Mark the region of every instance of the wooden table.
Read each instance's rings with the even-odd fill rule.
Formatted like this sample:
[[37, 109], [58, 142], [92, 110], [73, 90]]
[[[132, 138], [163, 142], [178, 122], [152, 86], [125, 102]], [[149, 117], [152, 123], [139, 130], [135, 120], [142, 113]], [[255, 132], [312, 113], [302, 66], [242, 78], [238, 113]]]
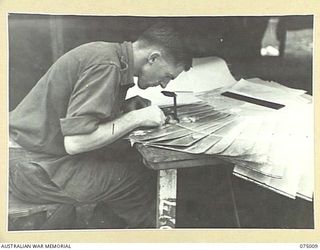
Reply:
[[136, 147], [142, 156], [144, 163], [147, 167], [158, 171], [157, 198], [157, 228], [166, 229], [175, 228], [176, 220], [177, 187], [177, 169], [182, 168], [227, 164], [224, 161], [212, 156], [202, 154], [198, 155], [151, 147], [148, 147], [141, 144], [136, 144]]
[[[227, 191], [229, 196], [234, 224], [234, 227], [241, 228], [253, 228], [251, 227], [262, 228], [268, 227], [277, 228], [314, 228], [313, 203], [300, 199], [293, 200], [266, 189], [264, 189], [252, 183], [244, 182], [239, 186], [241, 180], [234, 182], [232, 175], [232, 171], [226, 171]], [[145, 146], [141, 144], [136, 144], [136, 147], [143, 158], [144, 163], [147, 167], [158, 171], [157, 200], [157, 228], [162, 229], [166, 229], [175, 228], [176, 222], [177, 188], [177, 177], [178, 169], [191, 167], [212, 166], [212, 167], [219, 166], [229, 170], [228, 165], [232, 168], [230, 164], [215, 157], [201, 154], [197, 155], [150, 147]], [[252, 209], [257, 209], [257, 204], [264, 205], [259, 207], [260, 212], [255, 214], [251, 214]]]

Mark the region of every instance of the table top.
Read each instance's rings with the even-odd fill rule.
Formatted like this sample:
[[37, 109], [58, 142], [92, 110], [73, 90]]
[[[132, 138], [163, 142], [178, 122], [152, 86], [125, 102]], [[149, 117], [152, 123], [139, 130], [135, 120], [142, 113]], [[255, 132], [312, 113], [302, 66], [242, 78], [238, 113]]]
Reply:
[[216, 157], [211, 155], [199, 154], [192, 154], [186, 153], [170, 150], [153, 147], [147, 146], [136, 142], [135, 146], [143, 158], [145, 165], [149, 168], [157, 170], [166, 169], [173, 169], [191, 167], [195, 167], [213, 165], [223, 165], [230, 164]]

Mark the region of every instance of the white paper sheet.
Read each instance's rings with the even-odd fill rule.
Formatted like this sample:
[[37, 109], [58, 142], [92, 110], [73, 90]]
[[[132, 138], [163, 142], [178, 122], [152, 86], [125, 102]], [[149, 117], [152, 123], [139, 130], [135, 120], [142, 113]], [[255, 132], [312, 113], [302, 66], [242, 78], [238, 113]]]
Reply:
[[[156, 130], [154, 134], [158, 139], [153, 139], [148, 135], [140, 137], [149, 138], [147, 143], [156, 147], [197, 154], [212, 154], [225, 160], [235, 164], [234, 174], [292, 198], [299, 196], [311, 201], [313, 194], [313, 126], [313, 114], [312, 99], [305, 95], [306, 91], [288, 88], [275, 82], [264, 81], [260, 79], [242, 80], [236, 82], [231, 75], [224, 61], [218, 58], [211, 57], [195, 60], [194, 67], [188, 72], [182, 74], [168, 86], [168, 91], [194, 91], [198, 99], [194, 97], [193, 93], [181, 93], [180, 98], [178, 93], [178, 104], [188, 104], [188, 94], [190, 103], [196, 102], [200, 99], [212, 107], [215, 112], [222, 112], [229, 115], [218, 120], [214, 118], [204, 121], [208, 123], [216, 122], [218, 124], [232, 124], [228, 130], [212, 131], [212, 135], [202, 136], [203, 131], [192, 130], [181, 133], [171, 139], [166, 131]], [[277, 110], [226, 97], [220, 94], [225, 91], [229, 91], [264, 100], [287, 105], [284, 108]], [[154, 104], [163, 105], [172, 105], [172, 98], [164, 97], [160, 92], [162, 88], [153, 88], [145, 91], [140, 90], [142, 96], [152, 100]], [[181, 114], [193, 114], [192, 112], [204, 109], [204, 104], [198, 105], [194, 104], [190, 107], [182, 108]], [[137, 92], [131, 91], [130, 96], [140, 94]], [[192, 126], [197, 125], [191, 123], [184, 126]], [[182, 122], [175, 126], [181, 127]], [[159, 140], [159, 134], [163, 134]]]

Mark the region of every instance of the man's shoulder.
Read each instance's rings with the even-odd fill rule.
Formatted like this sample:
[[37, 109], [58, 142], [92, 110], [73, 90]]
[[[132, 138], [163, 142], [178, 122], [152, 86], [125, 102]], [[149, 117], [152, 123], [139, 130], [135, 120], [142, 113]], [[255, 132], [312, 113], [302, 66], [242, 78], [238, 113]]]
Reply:
[[112, 43], [100, 41], [95, 41], [97, 42], [92, 42], [84, 44], [81, 45], [70, 51], [70, 55], [71, 55], [80, 61], [90, 64], [94, 65], [95, 64], [111, 64], [116, 65], [120, 67], [120, 61], [119, 54], [118, 52], [120, 48], [120, 44], [116, 43]]

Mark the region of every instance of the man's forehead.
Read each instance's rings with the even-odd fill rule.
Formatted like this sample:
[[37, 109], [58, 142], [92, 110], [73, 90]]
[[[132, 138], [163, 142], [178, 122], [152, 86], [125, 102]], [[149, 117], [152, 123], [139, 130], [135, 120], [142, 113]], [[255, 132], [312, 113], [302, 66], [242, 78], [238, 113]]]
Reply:
[[185, 66], [180, 63], [177, 64], [173, 58], [172, 56], [168, 56], [164, 55], [163, 57], [162, 55], [163, 60], [166, 62], [169, 67], [175, 69], [175, 70], [179, 70], [185, 68], [183, 67]]
[[184, 71], [184, 65], [176, 63], [172, 56], [165, 54], [167, 55], [162, 55], [162, 57], [166, 64], [166, 67], [168, 71], [173, 77], [174, 78], [176, 78], [180, 73]]

